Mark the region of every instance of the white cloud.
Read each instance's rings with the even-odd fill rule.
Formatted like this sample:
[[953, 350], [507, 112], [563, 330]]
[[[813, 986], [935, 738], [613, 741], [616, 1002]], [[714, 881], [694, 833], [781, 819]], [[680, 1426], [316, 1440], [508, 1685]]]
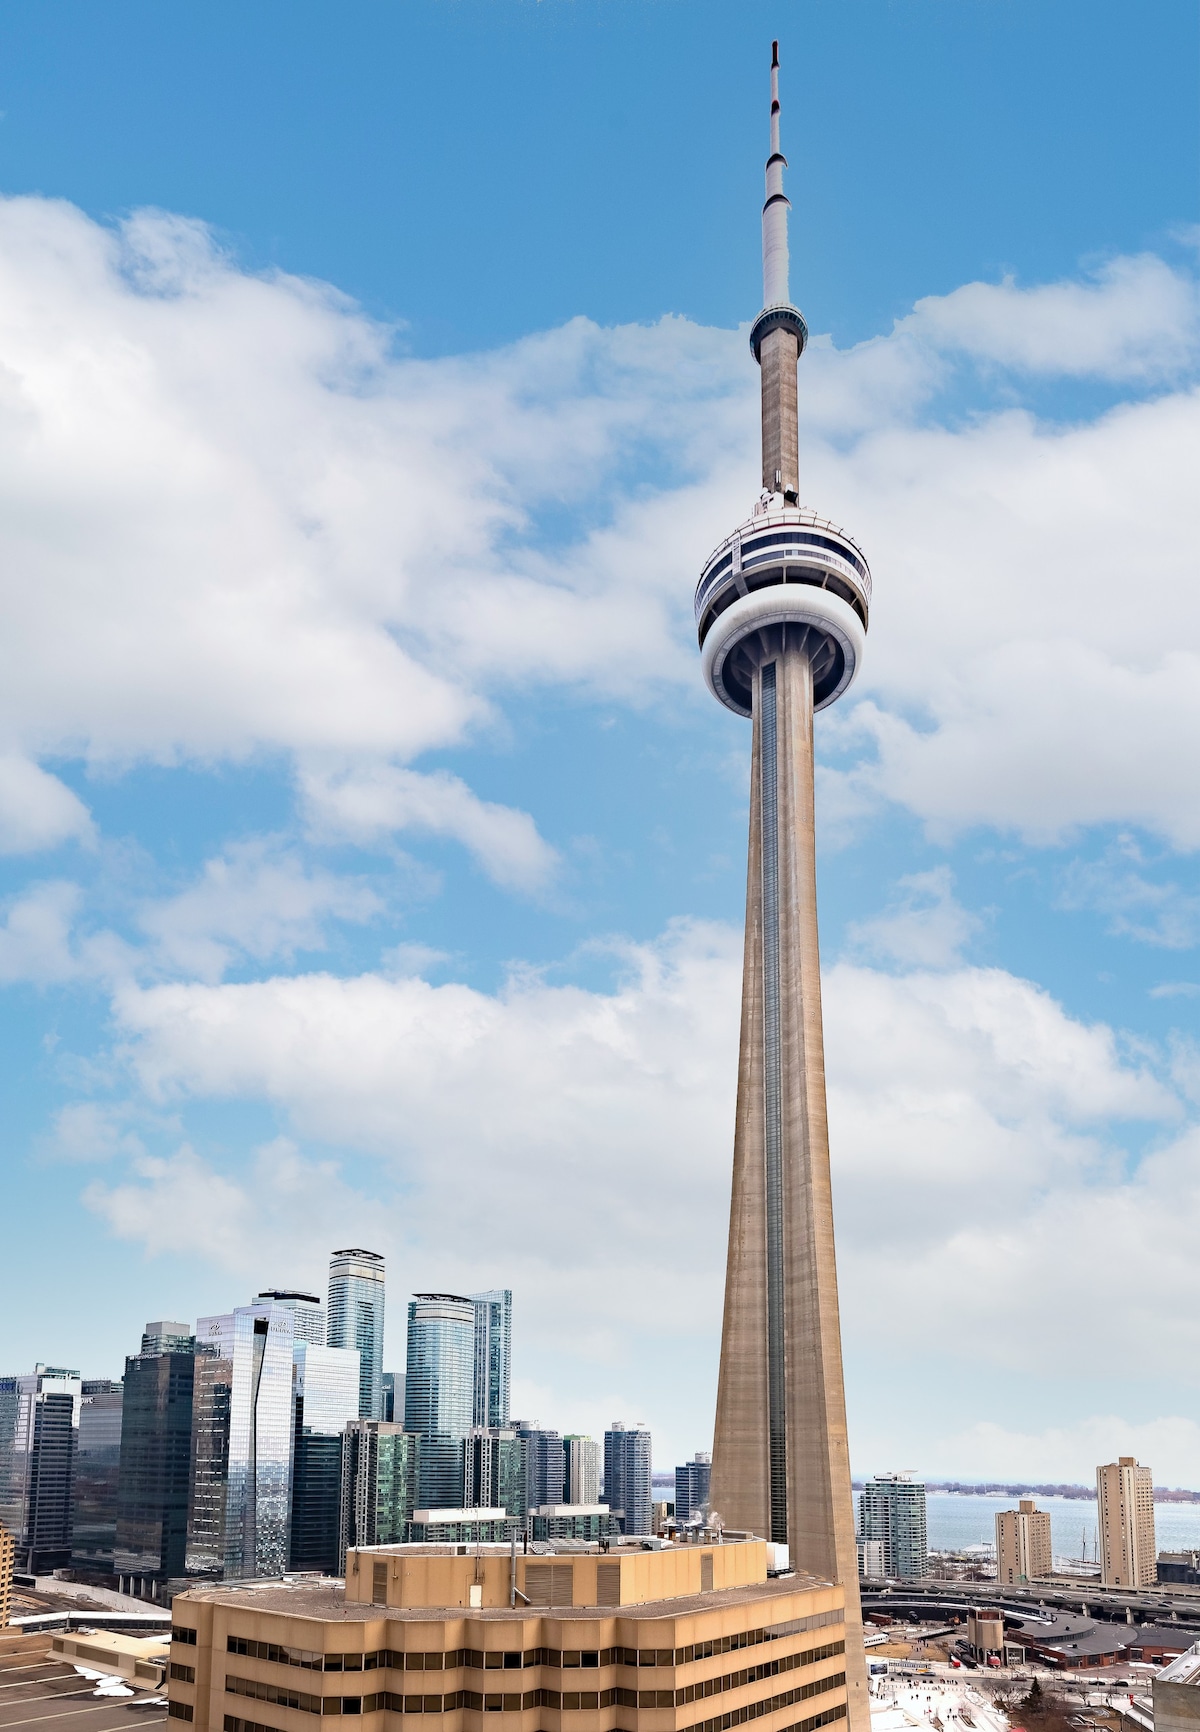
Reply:
[[905, 965], [945, 967], [958, 960], [961, 949], [982, 926], [982, 921], [959, 903], [953, 893], [954, 876], [948, 867], [940, 867], [900, 879], [900, 896], [885, 913], [870, 920], [851, 924], [849, 934], [852, 945], [867, 955], [886, 958]]
[[332, 1239], [370, 1208], [369, 1200], [347, 1191], [332, 1163], [305, 1161], [287, 1138], [277, 1138], [255, 1149], [245, 1174], [236, 1178], [218, 1173], [186, 1143], [167, 1158], [141, 1154], [132, 1162], [130, 1183], [90, 1183], [82, 1199], [119, 1239], [141, 1243], [148, 1255], [198, 1254], [219, 1269], [255, 1279], [261, 1288], [275, 1279], [282, 1285], [290, 1284], [297, 1264], [306, 1265], [326, 1257]]
[[1200, 344], [1200, 307], [1195, 284], [1154, 255], [1115, 258], [1094, 273], [1092, 280], [1018, 287], [1010, 277], [998, 285], [977, 282], [965, 285], [945, 296], [923, 298], [896, 328], [940, 350], [960, 349], [975, 358], [1054, 377], [1073, 376], [1124, 381], [1165, 378], [1194, 363]]
[[[393, 357], [388, 335], [332, 290], [291, 278], [247, 276], [192, 221], [146, 212], [110, 233], [63, 204], [24, 198], [0, 203], [0, 551], [6, 630], [0, 649], [0, 735], [35, 755], [55, 751], [108, 760], [242, 757], [266, 750], [340, 765], [341, 810], [375, 796], [466, 842], [505, 883], [543, 882], [551, 860], [524, 813], [507, 816], [438, 785], [419, 797], [398, 766], [489, 724], [496, 696], [529, 682], [565, 682], [639, 704], [698, 680], [687, 609], [698, 566], [753, 494], [756, 383], [741, 336], [677, 321], [602, 331], [583, 319], [493, 353], [428, 363]], [[822, 736], [875, 759], [844, 771], [859, 802], [900, 801], [940, 833], [985, 823], [1048, 839], [1096, 822], [1141, 823], [1185, 847], [1200, 844], [1200, 771], [1186, 745], [1200, 722], [1200, 600], [1193, 581], [1195, 398], [1181, 382], [1196, 358], [1196, 287], [1157, 259], [1116, 259], [1088, 280], [1029, 287], [975, 284], [924, 302], [890, 334], [843, 354], [816, 340], [804, 364], [805, 492], [866, 541], [878, 584], [862, 698], [823, 721]], [[932, 397], [961, 355], [1039, 375], [1177, 384], [1156, 398], [1053, 429], [1016, 410], [988, 413], [986, 391], [962, 427], [927, 425]], [[86, 833], [86, 813], [51, 777], [34, 799], [28, 765], [9, 834], [20, 847]]]
[[82, 1100], [63, 1106], [53, 1116], [51, 1131], [44, 1144], [44, 1151], [51, 1159], [83, 1163], [110, 1160], [117, 1156], [140, 1156], [145, 1152], [141, 1138], [130, 1127], [130, 1114], [126, 1107]]
[[[121, 991], [116, 1006], [127, 1065], [152, 1102], [234, 1099], [272, 1103], [295, 1138], [371, 1155], [386, 1204], [363, 1215], [405, 1271], [406, 1283], [504, 1280], [522, 1293], [523, 1375], [561, 1382], [564, 1401], [581, 1399], [589, 1376], [658, 1411], [673, 1434], [705, 1438], [719, 1318], [735, 1082], [740, 940], [725, 928], [678, 926], [655, 945], [629, 948], [620, 984], [604, 993], [519, 974], [497, 995], [409, 978], [307, 976], [228, 986], [171, 985]], [[1043, 991], [998, 969], [922, 970], [899, 977], [843, 962], [827, 975], [826, 1024], [844, 1322], [851, 1351], [869, 1350], [881, 1317], [902, 1318], [912, 1342], [940, 1340], [946, 1364], [961, 1353], [974, 1364], [1052, 1368], [1060, 1348], [1044, 1317], [1085, 1314], [1113, 1356], [1134, 1355], [1143, 1374], [1178, 1377], [1200, 1346], [1200, 1278], [1192, 1251], [1200, 1224], [1200, 1133], [1184, 1126], [1181, 1098], [1103, 1025], [1079, 1023]], [[656, 1393], [643, 1361], [649, 1338], [699, 1364], [686, 1389]], [[137, 1210], [127, 1201], [121, 1229], [136, 1237]], [[1131, 1142], [1113, 1135], [1121, 1120], [1131, 1124]], [[1148, 1128], [1150, 1152], [1133, 1153]]]
[[22, 896], [9, 902], [0, 931], [0, 982], [11, 984], [19, 981], [45, 985], [69, 980], [79, 972], [79, 963], [71, 948], [72, 925], [82, 897], [78, 885], [63, 881], [37, 883]]
[[247, 958], [260, 962], [293, 957], [297, 951], [325, 948], [324, 926], [330, 919], [364, 923], [382, 910], [380, 897], [362, 883], [309, 867], [292, 852], [271, 839], [257, 838], [229, 845], [223, 854], [206, 862], [198, 881], [172, 898], [143, 906], [138, 921], [151, 942], [154, 961], [166, 973], [218, 980], [235, 960]]
[[391, 832], [409, 829], [453, 837], [467, 847], [490, 877], [502, 886], [530, 891], [548, 883], [557, 865], [557, 854], [541, 837], [531, 816], [509, 807], [480, 800], [461, 779], [444, 771], [424, 774], [387, 763], [374, 762], [339, 770], [305, 768], [300, 775], [300, 789], [310, 826], [319, 839], [370, 842]]
[[90, 841], [92, 834], [91, 820], [85, 806], [65, 784], [26, 757], [13, 752], [0, 753], [0, 854], [23, 854], [54, 847], [68, 840]]
[[1182, 394], [1112, 411], [1094, 423], [1050, 431], [1018, 411], [985, 419], [959, 432], [915, 428], [879, 431], [844, 458], [817, 457], [811, 492], [854, 525], [875, 561], [876, 591], [862, 701], [822, 720], [822, 739], [858, 754], [869, 740], [877, 756], [826, 775], [869, 803], [885, 798], [908, 807], [940, 838], [979, 824], [1017, 831], [1032, 841], [1058, 840], [1085, 824], [1137, 823], [1186, 848], [1200, 844], [1200, 770], [1188, 744], [1200, 721], [1200, 598], [1191, 577], [1200, 529], [1188, 453], [1200, 434], [1200, 398]]
[[[1156, 881], [1139, 869], [1146, 864], [1144, 851], [1132, 837], [1122, 836], [1098, 861], [1071, 861], [1062, 874], [1059, 906], [1068, 910], [1091, 909], [1107, 917], [1109, 932], [1169, 949], [1193, 948], [1200, 933], [1200, 897], [1183, 890], [1177, 883]], [[1152, 996], [1164, 996], [1187, 988], [1154, 989]]]

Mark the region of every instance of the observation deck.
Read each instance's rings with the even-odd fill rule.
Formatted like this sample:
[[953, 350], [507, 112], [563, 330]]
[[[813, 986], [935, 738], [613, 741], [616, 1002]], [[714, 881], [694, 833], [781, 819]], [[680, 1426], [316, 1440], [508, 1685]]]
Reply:
[[830, 704], [849, 687], [862, 657], [872, 592], [872, 577], [863, 551], [844, 530], [806, 508], [785, 505], [773, 499], [720, 544], [705, 564], [695, 593], [695, 616], [706, 682], [723, 705], [746, 718], [751, 715], [750, 676], [736, 650], [749, 637], [776, 625], [808, 628], [814, 675], [814, 710]]

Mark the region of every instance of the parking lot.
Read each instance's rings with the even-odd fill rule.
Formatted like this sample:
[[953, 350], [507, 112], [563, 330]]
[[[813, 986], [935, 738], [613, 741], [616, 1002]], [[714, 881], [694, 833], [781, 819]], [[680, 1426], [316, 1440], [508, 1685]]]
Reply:
[[131, 1695], [97, 1696], [98, 1680], [83, 1677], [70, 1663], [45, 1658], [45, 1643], [0, 1652], [0, 1732], [46, 1727], [46, 1732], [135, 1732], [135, 1728], [160, 1725], [166, 1718], [166, 1705], [155, 1703], [152, 1693], [138, 1689]]

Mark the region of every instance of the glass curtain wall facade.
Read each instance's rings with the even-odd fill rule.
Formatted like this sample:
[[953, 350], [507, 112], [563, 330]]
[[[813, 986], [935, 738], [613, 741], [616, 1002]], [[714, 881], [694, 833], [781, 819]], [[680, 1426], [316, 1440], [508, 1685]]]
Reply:
[[194, 1366], [194, 1338], [185, 1324], [150, 1323], [143, 1334], [140, 1354], [126, 1358], [124, 1385], [114, 1568], [120, 1579], [128, 1577], [144, 1593], [148, 1585], [155, 1598], [160, 1583], [184, 1577], [191, 1473]]
[[189, 1514], [186, 1568], [189, 1575], [237, 1579], [283, 1574], [289, 1563], [294, 1419], [292, 1393], [294, 1334], [293, 1312], [285, 1306], [264, 1302], [198, 1321], [193, 1400], [193, 1485]]
[[675, 1468], [675, 1519], [680, 1522], [703, 1518], [708, 1513], [711, 1470], [711, 1455], [699, 1451], [691, 1461]]
[[10, 1532], [14, 1545], [14, 1568], [40, 1575], [70, 1565], [72, 1530], [72, 1484], [77, 1446], [82, 1383], [78, 1372], [38, 1364], [32, 1374], [0, 1377], [0, 1523]]
[[402, 1543], [416, 1503], [420, 1439], [397, 1424], [359, 1419], [348, 1424], [343, 1440], [339, 1572], [344, 1569], [346, 1547]]
[[383, 1417], [383, 1359], [385, 1300], [385, 1259], [377, 1253], [355, 1248], [335, 1252], [330, 1263], [325, 1342], [332, 1347], [357, 1350], [360, 1355], [360, 1382], [359, 1417], [378, 1419]]
[[475, 1308], [475, 1353], [473, 1426], [488, 1429], [504, 1428], [509, 1426], [512, 1306], [512, 1290], [494, 1290], [470, 1296]]
[[189, 1324], [167, 1320], [157, 1320], [146, 1323], [142, 1336], [140, 1350], [140, 1355], [155, 1355], [175, 1351], [194, 1352], [195, 1337]]
[[926, 1486], [902, 1474], [887, 1474], [866, 1482], [859, 1500], [859, 1542], [877, 1541], [882, 1545], [884, 1575], [898, 1579], [916, 1580], [928, 1575], [926, 1514]]
[[360, 1360], [356, 1350], [332, 1348], [305, 1341], [294, 1344], [293, 1362], [294, 1439], [290, 1552], [290, 1567], [295, 1570], [322, 1570], [333, 1575], [340, 1572], [339, 1536], [343, 1435], [346, 1425], [358, 1417]]
[[476, 1317], [474, 1301], [461, 1295], [417, 1294], [409, 1304], [405, 1393], [405, 1430], [420, 1435], [418, 1507], [426, 1508], [460, 1508], [463, 1503], [463, 1441], [471, 1431], [474, 1404], [475, 1334]]
[[121, 1381], [83, 1379], [73, 1486], [73, 1517], [71, 1566], [74, 1571], [108, 1576], [114, 1571], [121, 1444], [123, 1393]]
[[72, 1481], [77, 1443], [81, 1380], [77, 1372], [38, 1365], [32, 1374], [0, 1377], [0, 1522], [13, 1537], [15, 1568], [36, 1574], [66, 1566], [70, 1560], [72, 1521]]
[[464, 1491], [463, 1506], [467, 1508], [504, 1509], [510, 1516], [523, 1517], [527, 1511], [527, 1450], [525, 1440], [509, 1428], [475, 1429], [464, 1443]]
[[262, 1290], [257, 1296], [257, 1302], [270, 1302], [284, 1306], [293, 1311], [295, 1340], [311, 1343], [322, 1347], [326, 1345], [326, 1312], [318, 1296], [301, 1290], [281, 1289]]
[[523, 1440], [526, 1448], [526, 1507], [530, 1509], [566, 1503], [566, 1459], [563, 1440], [558, 1431], [540, 1428], [535, 1421], [515, 1420], [512, 1427]]
[[621, 1518], [623, 1534], [643, 1536], [653, 1534], [651, 1435], [644, 1427], [626, 1428], [622, 1422], [615, 1422], [604, 1438], [605, 1498], [612, 1514]]

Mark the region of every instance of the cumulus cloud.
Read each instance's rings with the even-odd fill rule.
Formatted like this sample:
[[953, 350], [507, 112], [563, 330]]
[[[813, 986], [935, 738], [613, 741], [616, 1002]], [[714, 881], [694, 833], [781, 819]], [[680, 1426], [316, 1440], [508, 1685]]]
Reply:
[[[629, 1363], [638, 1332], [716, 1351], [733, 1115], [741, 942], [726, 928], [683, 925], [623, 955], [623, 978], [608, 991], [553, 984], [535, 974], [517, 974], [498, 995], [411, 978], [305, 976], [235, 985], [123, 988], [116, 1005], [127, 1067], [149, 1099], [161, 1103], [229, 1099], [271, 1103], [298, 1141], [369, 1153], [395, 1203], [374, 1218], [414, 1278], [451, 1280], [501, 1266], [523, 1294], [527, 1373], [571, 1345], [578, 1362]], [[871, 1342], [880, 1315], [900, 1315], [921, 1340], [940, 1333], [946, 1353], [1030, 1366], [1058, 1351], [1038, 1325], [1048, 1306], [1086, 1313], [1114, 1353], [1131, 1352], [1146, 1373], [1196, 1362], [1200, 1289], [1192, 1248], [1200, 1223], [1199, 1143], [1176, 1090], [1109, 1028], [1076, 1020], [1044, 991], [999, 969], [921, 969], [899, 976], [844, 962], [827, 976], [826, 1022], [844, 1321], [851, 1350]], [[128, 1202], [121, 1229], [136, 1238], [137, 1213]], [[1125, 1276], [1117, 1289], [1107, 1273], [1118, 1257]], [[986, 1325], [1002, 1310], [1008, 1326], [998, 1334]], [[438, 1227], [453, 1217], [452, 1244]]]
[[311, 829], [319, 839], [369, 843], [394, 831], [413, 830], [452, 837], [466, 846], [489, 876], [503, 887], [530, 890], [544, 886], [554, 874], [558, 856], [540, 835], [529, 814], [479, 799], [460, 778], [443, 771], [423, 774], [390, 763], [361, 763], [339, 771], [303, 769], [299, 786]]
[[380, 912], [383, 905], [378, 894], [363, 883], [310, 867], [275, 839], [256, 838], [229, 845], [221, 856], [207, 860], [197, 881], [174, 896], [144, 905], [138, 919], [150, 943], [150, 959], [164, 972], [218, 980], [235, 960], [249, 959], [262, 963], [325, 947], [325, 923], [333, 919], [363, 923]]
[[954, 433], [933, 428], [882, 431], [863, 440], [854, 458], [823, 466], [829, 485], [854, 481], [844, 509], [876, 559], [876, 596], [862, 701], [824, 723], [823, 738], [854, 754], [856, 761], [829, 774], [846, 798], [895, 801], [917, 814], [935, 837], [947, 838], [970, 826], [991, 825], [1039, 842], [1060, 840], [1085, 825], [1137, 823], [1187, 849], [1200, 842], [1200, 784], [1188, 742], [1200, 721], [1200, 602], [1190, 576], [1199, 526], [1187, 454], [1200, 428], [1200, 400], [1182, 393], [1113, 410], [1093, 423], [1052, 430], [1013, 410]]
[[[345, 767], [308, 777], [326, 814], [381, 802], [467, 844], [495, 876], [526, 889], [553, 864], [525, 814], [502, 815], [439, 783], [419, 790], [402, 771], [423, 750], [466, 742], [512, 688], [557, 681], [640, 705], [696, 680], [687, 609], [698, 566], [753, 493], [756, 382], [740, 336], [678, 321], [603, 331], [583, 319], [486, 355], [424, 363], [394, 353], [390, 334], [327, 286], [241, 271], [198, 223], [148, 211], [109, 231], [61, 203], [23, 198], [0, 203], [0, 545], [6, 630], [0, 649], [0, 735], [27, 753], [24, 770], [0, 768], [0, 846], [38, 846], [87, 832], [82, 806], [32, 761], [52, 751], [108, 761], [241, 758], [266, 750]], [[816, 340], [804, 363], [805, 477], [811, 501], [861, 534], [876, 562], [877, 594], [861, 700], [822, 722], [822, 741], [850, 747], [848, 799], [905, 804], [940, 834], [984, 823], [1052, 839], [1088, 823], [1141, 823], [1186, 848], [1200, 840], [1194, 753], [1200, 612], [1190, 557], [1197, 535], [1190, 457], [1197, 436], [1195, 283], [1158, 259], [1116, 259], [1086, 280], [1045, 285], [973, 284], [923, 302], [891, 334], [842, 353]], [[1065, 427], [981, 399], [963, 426], [931, 420], [935, 394], [962, 356], [1024, 376], [1114, 379], [1158, 394]]]
[[945, 866], [902, 878], [898, 884], [899, 895], [888, 910], [870, 920], [853, 923], [848, 931], [852, 946], [870, 955], [888, 958], [901, 964], [943, 967], [958, 959], [961, 949], [982, 926], [981, 919], [963, 907], [955, 897], [953, 873]]
[[[211, 1149], [148, 1152], [123, 1141], [121, 1114], [61, 1121], [62, 1145], [128, 1162], [88, 1195], [118, 1237], [259, 1273], [262, 1243], [317, 1257], [335, 1221], [376, 1220], [414, 1280], [519, 1282], [542, 1366], [563, 1364], [566, 1345], [627, 1408], [656, 1387], [624, 1382], [632, 1339], [709, 1355], [717, 1322], [733, 1105], [740, 939], [722, 928], [678, 924], [657, 943], [626, 948], [617, 986], [589, 990], [518, 972], [498, 994], [419, 978], [419, 947], [351, 980], [318, 973], [219, 983], [231, 966], [261, 974], [322, 943], [330, 922], [373, 918], [377, 891], [315, 864], [304, 848], [422, 832], [455, 839], [502, 885], [528, 892], [552, 883], [557, 858], [531, 813], [485, 803], [460, 776], [412, 767], [497, 725], [508, 695], [550, 685], [644, 708], [699, 692], [688, 603], [701, 560], [747, 509], [757, 471], [757, 382], [740, 334], [677, 321], [604, 331], [584, 320], [472, 358], [419, 362], [330, 287], [242, 271], [199, 223], [151, 212], [108, 230], [61, 203], [0, 201], [0, 852], [91, 839], [88, 810], [42, 763], [266, 763], [297, 788], [307, 841], [212, 844], [198, 880], [142, 907], [137, 927], [166, 981], [140, 988], [118, 939], [79, 937], [80, 892], [60, 880], [15, 894], [0, 926], [0, 979], [119, 979], [114, 1010], [128, 1076], [151, 1104], [234, 1099], [275, 1109], [289, 1132], [234, 1171]], [[850, 820], [901, 805], [941, 839], [981, 825], [1055, 842], [1088, 825], [1142, 826], [1178, 849], [1200, 846], [1200, 597], [1195, 586], [1196, 298], [1190, 278], [1141, 258], [1062, 285], [972, 285], [922, 303], [892, 333], [844, 353], [815, 338], [802, 373], [806, 495], [867, 545], [877, 582], [865, 674], [853, 697], [819, 720], [823, 799]], [[910, 878], [827, 981], [829, 1061], [847, 1331], [862, 1343], [882, 1305], [932, 1329], [992, 1315], [1001, 1295], [1019, 1320], [1066, 1298], [1104, 1328], [1109, 1349], [1196, 1364], [1194, 1072], [1072, 1016], [1035, 984], [958, 960], [975, 928], [944, 872]], [[1125, 387], [1129, 401], [1057, 424], [1012, 403], [1062, 377]], [[1176, 912], [1126, 883], [1109, 914], [1174, 939]], [[1171, 1309], [1166, 1329], [1110, 1289], [1096, 1245]], [[979, 384], [961, 421], [939, 405], [965, 366]]]
[[1000, 284], [971, 283], [942, 296], [922, 299], [896, 329], [942, 350], [960, 350], [973, 357], [1031, 373], [1121, 381], [1160, 380], [1194, 364], [1200, 345], [1200, 303], [1194, 283], [1152, 254], [1112, 259], [1086, 280], [1020, 287], [1009, 277]]
[[[83, 1201], [120, 1238], [141, 1243], [148, 1253], [200, 1255], [218, 1268], [268, 1283], [263, 1269], [278, 1271], [281, 1284], [287, 1284], [297, 1263], [320, 1262], [341, 1229], [354, 1227], [371, 1200], [347, 1190], [332, 1163], [305, 1160], [287, 1138], [276, 1138], [254, 1150], [246, 1167], [237, 1177], [219, 1173], [187, 1143], [165, 1158], [140, 1153], [132, 1163], [129, 1182], [94, 1181], [84, 1192]], [[271, 1198], [271, 1207], [264, 1208], [263, 1197]]]
[[78, 886], [64, 881], [41, 882], [9, 903], [0, 926], [0, 983], [28, 982], [44, 985], [70, 980], [79, 972], [79, 961], [72, 948], [72, 924], [82, 896]]
[[0, 854], [14, 855], [30, 853], [54, 847], [68, 840], [90, 841], [92, 834], [92, 820], [82, 801], [60, 780], [23, 755], [9, 752], [0, 754]]
[[139, 1156], [145, 1153], [143, 1142], [130, 1123], [132, 1115], [128, 1107], [93, 1101], [77, 1101], [63, 1106], [53, 1115], [50, 1133], [43, 1141], [41, 1153], [53, 1160], [86, 1163], [108, 1161], [117, 1156]]

